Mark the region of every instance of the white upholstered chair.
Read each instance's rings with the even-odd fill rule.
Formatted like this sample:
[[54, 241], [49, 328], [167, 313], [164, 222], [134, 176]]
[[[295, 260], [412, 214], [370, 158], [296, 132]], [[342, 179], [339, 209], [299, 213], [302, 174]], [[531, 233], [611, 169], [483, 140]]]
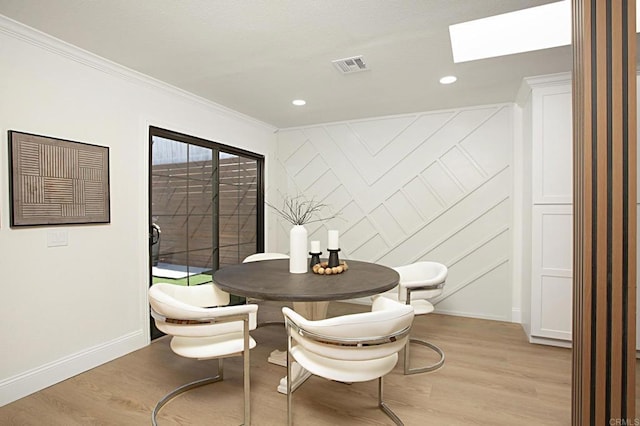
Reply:
[[[243, 261], [243, 263], [247, 263], [268, 260], [289, 259], [289, 256], [285, 254], [273, 252], [268, 252], [266, 253], [257, 253], [247, 256]], [[284, 325], [282, 321], [260, 321], [258, 324], [259, 327], [266, 326], [275, 325], [280, 326]], [[252, 298], [247, 298], [247, 303], [257, 303], [261, 300]]]
[[152, 424], [157, 425], [156, 417], [161, 408], [176, 396], [191, 389], [211, 383], [223, 380], [222, 358], [234, 356], [243, 356], [244, 366], [244, 425], [250, 425], [250, 351], [256, 344], [249, 334], [256, 326], [257, 305], [224, 306], [229, 303], [229, 294], [219, 289], [214, 284], [206, 284], [195, 286], [182, 286], [164, 283], [158, 283], [150, 287], [149, 294], [152, 315], [159, 330], [172, 336], [170, 347], [177, 354], [184, 357], [201, 360], [218, 359], [218, 370], [215, 376], [202, 379], [186, 384], [170, 392], [159, 401], [152, 412]]
[[242, 262], [245, 263], [266, 260], [289, 259], [288, 255], [280, 253], [270, 252], [272, 253], [257, 253], [247, 256]]
[[[428, 300], [438, 296], [442, 293], [448, 273], [448, 268], [441, 263], [428, 261], [422, 261], [394, 268], [400, 276], [397, 293], [387, 293], [383, 295], [414, 307], [416, 316], [428, 314], [434, 311], [434, 305]], [[404, 353], [404, 374], [413, 374], [431, 371], [439, 368], [444, 364], [445, 358], [444, 352], [437, 346], [430, 342], [416, 338], [412, 335], [407, 343]], [[410, 343], [418, 344], [429, 348], [436, 352], [439, 357], [438, 361], [430, 365], [422, 367], [410, 367]]]
[[[383, 402], [383, 377], [397, 365], [398, 353], [405, 346], [414, 317], [413, 307], [382, 297], [374, 297], [371, 312], [346, 315], [322, 320], [312, 321], [308, 320], [289, 308], [283, 308], [288, 337], [287, 366], [288, 377], [292, 377], [292, 364], [294, 360], [302, 367], [313, 374], [331, 380], [343, 382], [360, 382], [378, 379], [378, 405], [398, 426], [403, 424], [399, 417]], [[291, 381], [287, 379], [287, 398], [288, 424], [293, 425], [292, 394]]]

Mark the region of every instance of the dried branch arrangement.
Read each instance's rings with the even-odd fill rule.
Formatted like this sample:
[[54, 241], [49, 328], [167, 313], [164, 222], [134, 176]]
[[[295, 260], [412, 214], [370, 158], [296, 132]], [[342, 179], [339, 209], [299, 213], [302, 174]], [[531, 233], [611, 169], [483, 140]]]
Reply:
[[283, 200], [283, 204], [282, 208], [278, 208], [267, 202], [265, 203], [271, 208], [281, 217], [293, 225], [302, 225], [315, 222], [329, 220], [337, 217], [340, 213], [325, 217], [318, 217], [318, 213], [325, 208], [329, 207], [328, 205], [317, 201], [315, 199], [307, 200], [301, 195], [298, 195], [294, 197], [285, 196]]

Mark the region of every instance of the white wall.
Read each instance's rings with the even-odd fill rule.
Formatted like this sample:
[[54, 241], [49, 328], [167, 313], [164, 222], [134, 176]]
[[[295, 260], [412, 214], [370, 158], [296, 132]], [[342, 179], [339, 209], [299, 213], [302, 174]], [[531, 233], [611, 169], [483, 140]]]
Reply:
[[[0, 180], [0, 342], [0, 406], [99, 364], [146, 345], [149, 339], [146, 291], [148, 284], [147, 232], [148, 203], [148, 126], [153, 125], [224, 143], [266, 155], [275, 149], [274, 128], [117, 66], [47, 37], [0, 16]], [[110, 147], [111, 224], [55, 227], [68, 233], [68, 246], [47, 248], [47, 227], [10, 229], [7, 130], [16, 130]]]
[[[326, 248], [328, 228], [340, 229], [342, 257], [376, 262], [393, 266], [424, 260], [440, 261], [450, 268], [444, 294], [435, 306], [439, 312], [500, 320], [511, 320], [513, 309], [520, 310], [519, 293], [513, 302], [512, 241], [512, 146], [514, 142], [514, 105], [490, 105], [486, 106], [343, 122], [280, 130], [278, 134], [277, 169], [278, 190], [289, 195], [300, 193], [322, 200], [343, 213], [339, 219], [308, 226], [310, 240], [317, 239]], [[277, 235], [275, 250], [288, 252], [288, 224], [280, 223], [273, 227]]]

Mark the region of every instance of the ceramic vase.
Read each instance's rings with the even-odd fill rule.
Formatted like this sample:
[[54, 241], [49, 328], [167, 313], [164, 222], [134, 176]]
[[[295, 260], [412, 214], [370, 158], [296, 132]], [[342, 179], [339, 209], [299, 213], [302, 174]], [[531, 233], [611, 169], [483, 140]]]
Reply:
[[289, 270], [290, 273], [306, 273], [308, 270], [308, 244], [307, 239], [308, 237], [306, 228], [302, 225], [294, 225], [290, 231]]

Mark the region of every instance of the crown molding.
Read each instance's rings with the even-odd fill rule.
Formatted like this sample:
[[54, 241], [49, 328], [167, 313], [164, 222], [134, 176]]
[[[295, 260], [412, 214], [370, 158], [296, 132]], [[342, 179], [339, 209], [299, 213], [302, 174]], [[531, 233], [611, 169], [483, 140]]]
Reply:
[[557, 85], [562, 85], [571, 84], [572, 78], [572, 74], [569, 72], [564, 72], [562, 73], [550, 74], [546, 75], [527, 77], [523, 78], [521, 85], [516, 96], [516, 103], [521, 107], [526, 103], [533, 88], [542, 86], [547, 87]]
[[201, 105], [216, 112], [260, 126], [272, 131], [276, 131], [277, 127], [219, 104], [139, 72], [126, 67], [68, 43], [2, 15], [0, 15], [0, 33], [50, 52], [83, 65], [138, 85], [150, 87]]

